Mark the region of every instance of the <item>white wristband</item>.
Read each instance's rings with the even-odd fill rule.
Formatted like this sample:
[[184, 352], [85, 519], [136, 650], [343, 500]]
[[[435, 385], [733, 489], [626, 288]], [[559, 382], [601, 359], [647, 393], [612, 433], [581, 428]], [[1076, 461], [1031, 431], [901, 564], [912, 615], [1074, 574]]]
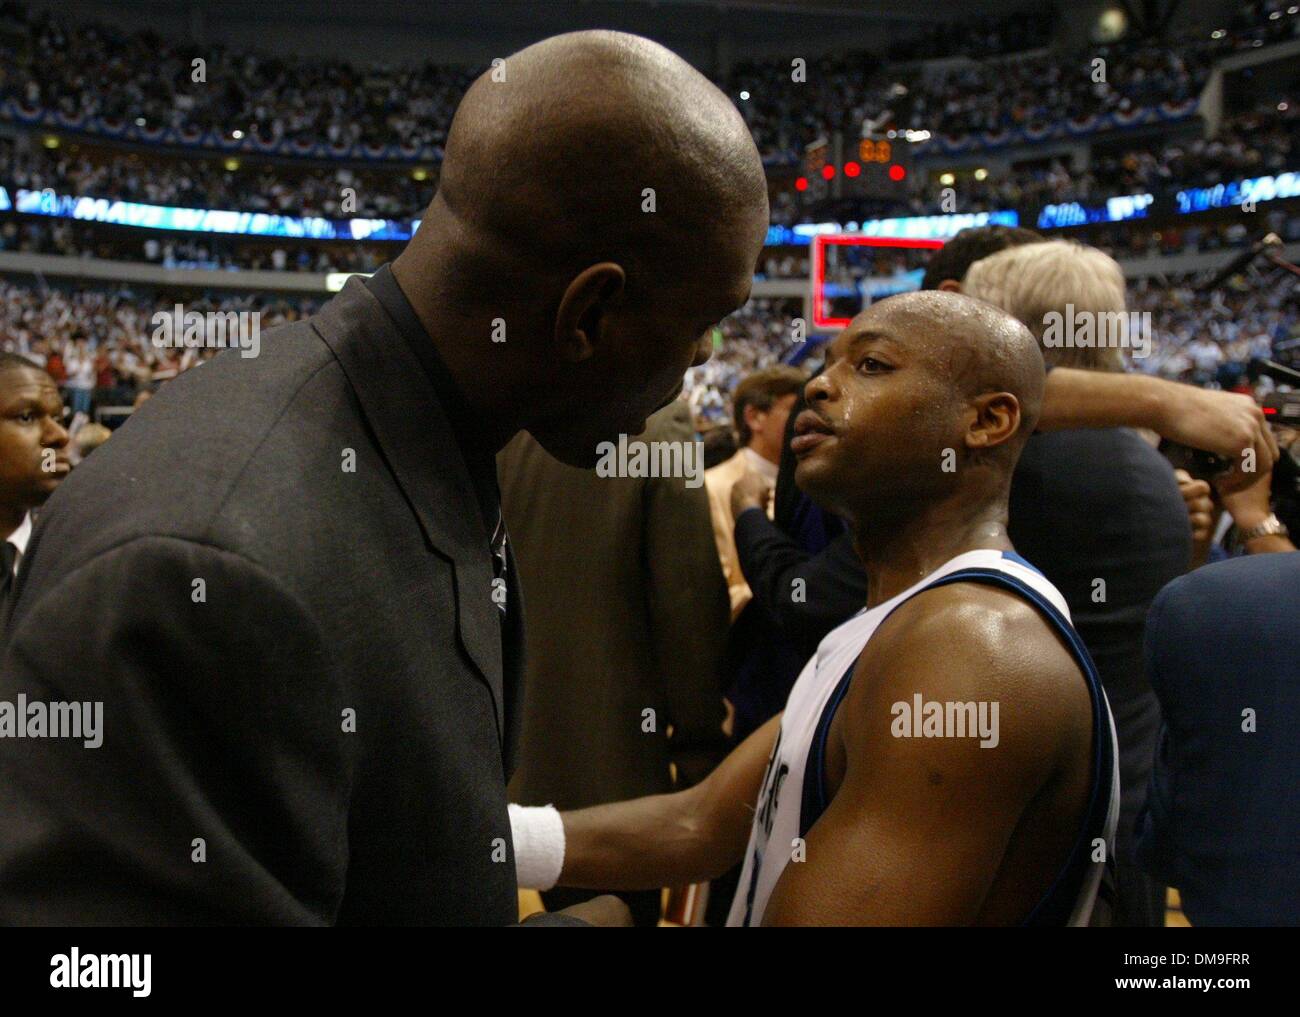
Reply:
[[528, 807], [510, 804], [508, 808], [514, 848], [518, 887], [527, 889], [548, 890], [554, 887], [561, 874], [565, 853], [565, 833], [559, 811], [552, 806]]

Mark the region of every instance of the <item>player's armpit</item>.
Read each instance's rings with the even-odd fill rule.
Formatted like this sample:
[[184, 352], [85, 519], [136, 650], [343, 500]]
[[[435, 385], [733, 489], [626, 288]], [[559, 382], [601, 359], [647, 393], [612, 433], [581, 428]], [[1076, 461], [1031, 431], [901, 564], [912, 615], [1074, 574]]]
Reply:
[[[784, 871], [765, 910], [764, 924], [961, 925], [976, 921], [1024, 809], [1061, 765], [1079, 737], [1091, 737], [1087, 692], [1074, 660], [1034, 608], [1012, 594], [971, 584], [957, 584], [920, 593], [887, 621], [863, 653], [837, 720], [840, 750], [828, 753], [844, 771], [832, 800]], [[927, 729], [927, 704], [939, 704], [944, 713], [937, 729], [932, 707]], [[950, 711], [946, 704], [975, 704]]]

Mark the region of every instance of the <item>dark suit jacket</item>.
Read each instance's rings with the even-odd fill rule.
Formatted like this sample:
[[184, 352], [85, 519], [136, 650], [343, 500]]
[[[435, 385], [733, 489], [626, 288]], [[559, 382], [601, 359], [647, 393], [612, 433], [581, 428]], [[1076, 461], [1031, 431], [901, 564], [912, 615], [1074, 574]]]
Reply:
[[[595, 472], [568, 467], [551, 458], [529, 435], [520, 435], [498, 457], [503, 508], [529, 605], [527, 687], [519, 770], [510, 787], [514, 801], [574, 808], [671, 790], [670, 760], [686, 783], [699, 781], [724, 754], [722, 693], [718, 668], [729, 621], [728, 598], [712, 532], [706, 488], [688, 488], [682, 478], [599, 477]], [[688, 407], [678, 401], [652, 416], [638, 441], [695, 441]], [[655, 709], [655, 731], [643, 732], [642, 710]]]
[[1146, 660], [1150, 679], [1165, 719], [1144, 815], [1138, 821], [1138, 857], [1157, 877], [1180, 889], [1183, 908], [1194, 925], [1300, 925], [1300, 715], [1300, 552], [1253, 555], [1204, 566], [1167, 585], [1152, 605], [1146, 632]]
[[11, 923], [362, 923], [509, 924], [517, 918], [516, 887], [505, 793], [519, 721], [521, 618], [518, 590], [511, 589], [506, 633], [491, 597], [492, 557], [466, 467], [426, 374], [373, 295], [355, 279], [316, 316], [267, 333], [258, 359], [231, 351], [171, 382], [65, 482], [50, 500], [27, 552], [5, 641], [0, 696], [104, 702], [104, 745], [92, 750], [70, 740], [0, 740], [0, 921]]

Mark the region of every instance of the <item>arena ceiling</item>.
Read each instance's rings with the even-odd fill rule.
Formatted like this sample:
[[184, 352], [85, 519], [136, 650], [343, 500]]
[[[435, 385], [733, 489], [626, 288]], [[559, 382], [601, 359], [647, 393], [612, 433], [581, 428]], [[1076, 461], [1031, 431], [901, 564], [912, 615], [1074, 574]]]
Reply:
[[[34, 0], [31, 6], [55, 9], [70, 17], [151, 25], [168, 32], [179, 29], [221, 35], [223, 28], [292, 23], [308, 28], [328, 24], [454, 32], [460, 36], [540, 35], [598, 25], [656, 35], [703, 36], [722, 31], [787, 37], [791, 32], [818, 35], [838, 30], [869, 31], [893, 37], [952, 16], [954, 8], [905, 0], [446, 0], [413, 4], [407, 0], [365, 0], [351, 3], [338, 0], [295, 0], [281, 5], [260, 0], [135, 0], [126, 4], [104, 0]], [[961, 5], [962, 15], [998, 15], [1024, 8], [1034, 0], [969, 0]]]

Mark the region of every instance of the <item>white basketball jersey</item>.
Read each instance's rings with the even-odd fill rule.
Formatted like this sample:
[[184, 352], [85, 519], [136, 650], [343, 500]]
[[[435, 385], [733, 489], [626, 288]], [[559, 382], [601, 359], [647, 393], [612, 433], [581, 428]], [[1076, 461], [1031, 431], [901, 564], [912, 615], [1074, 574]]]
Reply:
[[[918, 583], [875, 608], [864, 609], [828, 634], [799, 676], [790, 693], [760, 791], [741, 876], [727, 921], [727, 925], [760, 925], [771, 894], [785, 868], [826, 804], [821, 781], [825, 734], [861, 652], [885, 618], [903, 602], [927, 588], [949, 582], [984, 582], [1007, 588], [1031, 601], [1066, 639], [1087, 678], [1093, 706], [1093, 781], [1087, 813], [1069, 860], [1051, 891], [1029, 917], [1028, 924], [1087, 924], [1103, 873], [1112, 857], [1119, 802], [1117, 741], [1105, 695], [1090, 658], [1072, 627], [1065, 599], [1042, 574], [1012, 552], [977, 550], [958, 555]], [[1105, 861], [1093, 862], [1095, 838], [1105, 837]]]

